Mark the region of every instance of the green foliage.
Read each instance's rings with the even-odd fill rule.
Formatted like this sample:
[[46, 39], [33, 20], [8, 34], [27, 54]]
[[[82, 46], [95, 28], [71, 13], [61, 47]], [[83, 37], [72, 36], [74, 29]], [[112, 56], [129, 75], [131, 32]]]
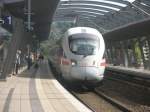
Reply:
[[48, 41], [45, 41], [40, 44], [40, 48], [42, 52], [42, 53], [46, 58], [48, 55], [48, 50], [49, 46]]
[[141, 51], [139, 45], [138, 41], [137, 43], [136, 41], [134, 48], [135, 46], [135, 53], [138, 65], [141, 61], [142, 57]]
[[50, 38], [51, 40], [51, 38], [54, 39], [58, 39], [62, 37], [67, 30], [71, 27], [73, 27], [73, 22], [54, 22], [52, 25], [51, 29]]
[[59, 39], [62, 38], [64, 34], [67, 30], [68, 29], [73, 26], [73, 23], [71, 22], [55, 22], [52, 24], [51, 31], [51, 32], [48, 40], [41, 43], [40, 48], [45, 57], [48, 57], [49, 55], [49, 51], [53, 48], [57, 46], [56, 44], [60, 44], [61, 40]]

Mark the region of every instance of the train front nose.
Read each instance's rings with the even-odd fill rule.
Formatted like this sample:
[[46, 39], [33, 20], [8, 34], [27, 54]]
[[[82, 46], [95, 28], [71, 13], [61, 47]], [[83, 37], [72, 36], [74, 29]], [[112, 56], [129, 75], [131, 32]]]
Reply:
[[95, 82], [98, 82], [102, 80], [103, 78], [103, 74], [104, 70], [101, 70], [96, 67], [72, 67], [71, 74], [72, 79], [79, 81]]
[[73, 80], [78, 81], [83, 81], [85, 78], [85, 73], [86, 75], [85, 70], [86, 70], [85, 67], [72, 67], [71, 69], [71, 73], [70, 73]]
[[92, 82], [98, 82], [102, 80], [104, 76], [103, 73], [104, 75], [104, 69], [100, 68], [102, 69], [95, 67], [86, 67], [86, 80]]

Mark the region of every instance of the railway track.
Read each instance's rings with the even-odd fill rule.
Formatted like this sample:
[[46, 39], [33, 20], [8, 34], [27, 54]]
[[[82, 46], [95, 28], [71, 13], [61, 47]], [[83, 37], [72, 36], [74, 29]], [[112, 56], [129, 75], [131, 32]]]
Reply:
[[71, 93], [79, 100], [94, 112], [124, 112], [124, 110], [120, 110], [123, 108], [118, 108], [117, 106], [112, 103], [112, 101], [107, 100], [103, 97], [97, 94], [96, 92], [92, 91], [86, 91], [86, 93], [84, 89], [83, 91], [85, 92], [81, 92], [81, 89], [79, 93], [79, 91], [76, 91], [72, 90]]
[[[104, 84], [98, 88], [97, 88], [93, 91], [89, 91], [89, 90], [84, 88], [84, 89], [80, 87], [71, 87], [71, 88], [60, 79], [59, 80], [60, 83], [78, 99], [94, 112], [150, 112], [150, 102], [149, 91], [148, 93], [146, 92], [150, 89], [145, 89], [148, 87], [143, 86], [140, 84], [126, 80], [122, 80], [121, 78], [113, 77], [105, 77], [108, 79], [104, 79]], [[144, 93], [143, 91], [147, 90]]]
[[59, 78], [59, 82], [73, 95], [86, 106], [91, 110], [94, 112], [130, 112], [125, 106], [118, 102], [114, 99], [108, 96], [103, 93], [102, 93], [98, 90], [96, 90], [92, 91], [87, 88], [88, 87], [82, 86], [83, 87], [75, 86], [71, 86], [65, 83], [61, 80]]
[[116, 100], [106, 95], [98, 90], [90, 91], [83, 92], [75, 91], [74, 90], [70, 92], [79, 100], [83, 103], [94, 112], [131, 112], [129, 108], [124, 105]]
[[[150, 112], [150, 97], [149, 99], [150, 90], [148, 86], [142, 85], [131, 81], [125, 80], [115, 77], [107, 77], [106, 82], [106, 84], [104, 80], [104, 85], [100, 87], [95, 89], [95, 91], [86, 92], [84, 93], [76, 92], [72, 92], [74, 96], [75, 96], [81, 101], [89, 107], [95, 112], [95, 111], [98, 112], [100, 111], [105, 112]], [[113, 88], [119, 88], [118, 90]], [[101, 102], [106, 102], [105, 104]], [[90, 103], [93, 102], [95, 103]], [[108, 83], [109, 81], [109, 85]], [[69, 91], [71, 91], [70, 89]], [[95, 99], [97, 100], [94, 100]], [[95, 101], [92, 101], [93, 100]]]
[[138, 85], [143, 86], [149, 88], [150, 86], [150, 79], [141, 75], [137, 75], [128, 73], [129, 72], [125, 73], [125, 71], [119, 71], [106, 69], [106, 72], [105, 73], [107, 77], [109, 77], [117, 79], [128, 82]]
[[[148, 79], [141, 77], [137, 76], [133, 76], [129, 74], [126, 75], [124, 72], [122, 75], [122, 72], [117, 72], [117, 74], [115, 70], [114, 72], [112, 71], [111, 70], [111, 74], [107, 74], [110, 73], [110, 70], [109, 72], [105, 72], [107, 73], [105, 79], [108, 82], [114, 82], [120, 85], [125, 88], [126, 88], [126, 92], [127, 91], [132, 94], [133, 94], [134, 91], [134, 95], [133, 96], [143, 97], [143, 99], [146, 99], [147, 103], [148, 104], [144, 103], [147, 105], [149, 105], [150, 107], [150, 100], [149, 96], [150, 92], [150, 81]], [[114, 83], [113, 84], [114, 86]]]
[[90, 107], [92, 106], [87, 103], [83, 101], [85, 100], [80, 99], [77, 94], [78, 93], [71, 91], [73, 92], [69, 92], [74, 96], [81, 102], [88, 108], [92, 111], [95, 112], [97, 112], [94, 108]]
[[[105, 93], [105, 92], [98, 90], [100, 89], [96, 89], [93, 91], [85, 91], [84, 89], [82, 93], [80, 89], [79, 91], [74, 90], [70, 89], [72, 90], [69, 90], [75, 97], [83, 103], [94, 112], [149, 112], [150, 110], [150, 108], [146, 106], [139, 106], [141, 105], [136, 106], [136, 104], [134, 105], [134, 103], [128, 102], [127, 104], [127, 102], [122, 100], [122, 101], [116, 99], [106, 94]], [[131, 106], [133, 105], [136, 107]]]
[[141, 88], [145, 90], [149, 90], [150, 92], [150, 86], [146, 86], [136, 83], [129, 81], [125, 80], [112, 77], [107, 77], [107, 80], [117, 81], [116, 82], [125, 84], [133, 86], [137, 88]]
[[120, 102], [108, 96], [102, 92], [96, 89], [94, 92], [99, 96], [101, 97], [112, 104], [113, 105], [117, 107], [119, 109], [124, 112], [130, 112], [131, 111], [127, 106]]
[[[119, 71], [117, 75], [115, 71], [114, 73], [111, 71], [112, 72], [111, 75], [105, 74], [105, 82], [104, 86], [98, 88], [98, 91], [103, 94], [104, 93], [108, 96], [115, 99], [120, 102], [127, 107], [129, 111], [134, 112], [150, 112], [150, 96], [149, 98], [150, 92], [150, 87], [148, 85], [150, 84], [148, 80], [141, 77], [132, 76], [123, 74], [122, 75]], [[146, 84], [145, 82], [144, 80], [146, 80]], [[119, 77], [122, 76], [124, 77]]]

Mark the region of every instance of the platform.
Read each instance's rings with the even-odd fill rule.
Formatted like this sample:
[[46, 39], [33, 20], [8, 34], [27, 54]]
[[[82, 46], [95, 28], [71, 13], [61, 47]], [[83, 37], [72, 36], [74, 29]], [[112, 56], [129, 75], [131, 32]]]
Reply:
[[118, 71], [119, 72], [126, 73], [127, 75], [127, 73], [131, 75], [133, 75], [139, 77], [150, 79], [150, 71], [148, 70], [143, 69], [139, 68], [132, 68], [120, 66], [114, 66], [108, 65], [106, 69], [109, 70]]
[[38, 69], [32, 68], [30, 70], [26, 70], [24, 71], [20, 74], [16, 76], [12, 76], [8, 78], [7, 77], [7, 81], [0, 81], [0, 112], [92, 112], [88, 108], [79, 101], [60, 85], [58, 81], [54, 78], [49, 68], [48, 63], [49, 62], [46, 61], [42, 62]]

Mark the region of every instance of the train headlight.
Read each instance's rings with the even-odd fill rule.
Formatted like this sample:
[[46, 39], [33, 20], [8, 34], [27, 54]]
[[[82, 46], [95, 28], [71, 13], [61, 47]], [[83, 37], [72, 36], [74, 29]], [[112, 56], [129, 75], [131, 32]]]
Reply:
[[72, 66], [75, 66], [77, 64], [74, 62], [72, 62]]
[[71, 60], [71, 64], [72, 66], [76, 66], [77, 64], [78, 63], [74, 60]]

